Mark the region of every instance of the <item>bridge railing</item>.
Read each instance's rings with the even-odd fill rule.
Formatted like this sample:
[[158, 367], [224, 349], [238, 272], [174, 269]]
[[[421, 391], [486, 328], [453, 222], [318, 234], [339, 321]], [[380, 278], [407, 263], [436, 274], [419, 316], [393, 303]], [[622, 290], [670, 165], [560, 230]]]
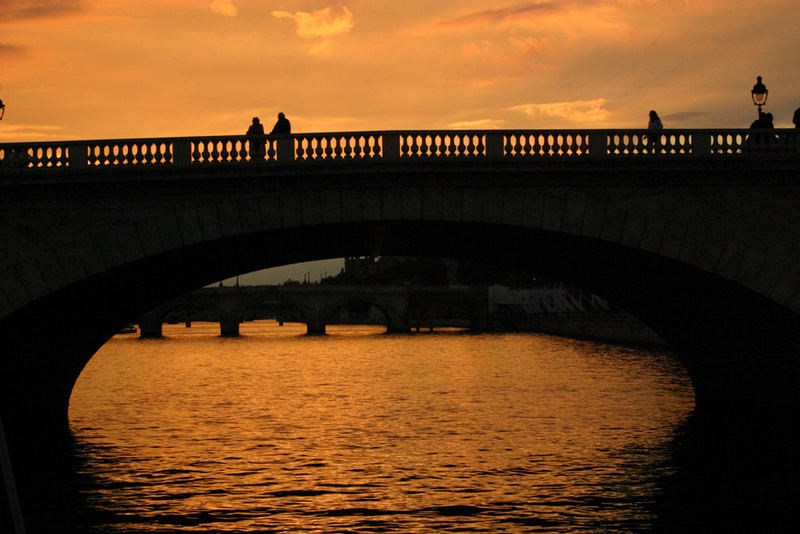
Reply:
[[[381, 132], [349, 132], [345, 133], [321, 133], [299, 134], [292, 135], [289, 140], [281, 139], [285, 144], [285, 149], [291, 150], [290, 157], [293, 153], [295, 161], [361, 160], [369, 160], [383, 157], [383, 143], [384, 137]], [[285, 160], [286, 153], [281, 153], [280, 159]]]
[[307, 133], [278, 136], [219, 136], [15, 143], [0, 144], [0, 169], [39, 168], [65, 168], [80, 169], [122, 167], [295, 163], [322, 163], [343, 161], [418, 160], [503, 159], [508, 160], [670, 158], [692, 157], [707, 158], [729, 157], [800, 158], [800, 131], [793, 129], [759, 130], [728, 129], [663, 130], [657, 131], [629, 129], [625, 130], [437, 130]]

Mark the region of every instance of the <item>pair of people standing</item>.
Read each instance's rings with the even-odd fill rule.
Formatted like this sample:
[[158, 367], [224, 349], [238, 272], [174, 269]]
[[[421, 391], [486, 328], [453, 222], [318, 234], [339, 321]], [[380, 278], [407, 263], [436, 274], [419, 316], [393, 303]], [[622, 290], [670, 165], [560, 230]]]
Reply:
[[[269, 135], [287, 134], [291, 134], [291, 125], [289, 120], [285, 116], [281, 111], [278, 115], [278, 119]], [[249, 154], [252, 159], [263, 159], [265, 155], [265, 147], [264, 142], [259, 142], [252, 138], [249, 142]], [[265, 131], [258, 117], [253, 117], [252, 123], [245, 134], [249, 137], [256, 138], [265, 136]]]
[[750, 129], [774, 129], [774, 121], [772, 113], [766, 113], [759, 110], [759, 114], [757, 119], [750, 125]]

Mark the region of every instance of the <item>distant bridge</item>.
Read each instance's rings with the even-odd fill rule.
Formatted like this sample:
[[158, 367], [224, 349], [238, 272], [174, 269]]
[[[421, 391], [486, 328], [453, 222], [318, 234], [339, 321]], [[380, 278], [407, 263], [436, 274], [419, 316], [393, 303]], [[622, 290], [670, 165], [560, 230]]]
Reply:
[[141, 338], [161, 338], [163, 323], [219, 322], [222, 337], [238, 336], [240, 323], [260, 319], [274, 319], [279, 322], [305, 322], [309, 336], [325, 334], [327, 324], [385, 324], [387, 333], [404, 333], [416, 330], [448, 327], [467, 328], [474, 332], [514, 330], [526, 330], [621, 342], [645, 344], [662, 344], [657, 335], [627, 313], [616, 309], [600, 297], [558, 284], [522, 289], [511, 289], [499, 286], [437, 286], [340, 285], [214, 287], [196, 290], [165, 303], [139, 317], [137, 321]]
[[[797, 130], [582, 130], [434, 131], [315, 133], [276, 137], [225, 136], [0, 144], [0, 416], [10, 443], [12, 460], [21, 472], [53, 455], [53, 437], [66, 428], [69, 396], [78, 375], [97, 349], [124, 325], [161, 304], [194, 289], [243, 272], [315, 259], [380, 255], [446, 257], [520, 268], [556, 277], [606, 298], [639, 317], [674, 347], [693, 380], [698, 410], [742, 428], [765, 414], [795, 414], [800, 407], [800, 156]], [[20, 489], [24, 501], [48, 501], [45, 484], [29, 479]]]
[[492, 314], [489, 308], [489, 292], [487, 287], [438, 287], [313, 285], [315, 286], [264, 286], [209, 288], [193, 291], [151, 310], [137, 320], [142, 337], [160, 337], [162, 325], [168, 317], [182, 321], [209, 321], [220, 322], [222, 336], [238, 336], [239, 324], [255, 316], [266, 313], [281, 321], [291, 317], [306, 324], [308, 335], [325, 334], [326, 323], [335, 322], [337, 312], [356, 306], [367, 309], [374, 306], [382, 313], [388, 332], [407, 332], [413, 329], [452, 326], [468, 327], [475, 330], [488, 330], [492, 322]]

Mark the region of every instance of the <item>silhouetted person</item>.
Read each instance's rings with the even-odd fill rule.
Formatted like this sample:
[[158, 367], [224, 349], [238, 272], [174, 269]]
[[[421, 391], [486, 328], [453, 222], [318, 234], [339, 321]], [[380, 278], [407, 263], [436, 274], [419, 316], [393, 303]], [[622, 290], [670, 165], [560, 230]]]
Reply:
[[252, 122], [245, 135], [252, 136], [265, 135], [264, 129], [258, 117], [253, 117]]
[[263, 159], [265, 154], [265, 140], [264, 138], [265, 134], [263, 126], [257, 117], [253, 117], [252, 122], [246, 133], [249, 138], [249, 154], [252, 159]]
[[773, 115], [770, 113], [765, 113], [764, 118], [763, 126], [762, 127], [766, 129], [774, 129]]
[[[787, 141], [792, 145], [794, 145], [793, 151], [800, 151], [800, 132], [787, 136]], [[800, 129], [800, 107], [795, 110], [793, 117], [793, 124], [795, 125], [795, 129]]]
[[753, 121], [749, 127], [750, 130], [758, 129], [762, 128], [764, 114], [763, 112], [759, 110], [758, 113], [758, 118], [754, 121]]
[[291, 134], [291, 126], [289, 121], [281, 111], [278, 115], [278, 119], [273, 128], [270, 134]]
[[648, 129], [655, 130], [659, 130], [663, 129], [663, 125], [661, 120], [655, 110], [651, 110], [649, 113], [649, 118]]
[[[660, 118], [655, 110], [650, 110], [649, 117], [648, 130], [663, 130], [663, 125]], [[649, 135], [647, 136], [649, 143], [651, 147], [651, 153], [655, 153], [657, 151], [661, 135], [657, 134], [658, 135]]]
[[753, 145], [757, 148], [764, 147], [770, 143], [771, 134], [759, 130], [769, 130], [774, 129], [773, 117], [771, 113], [765, 113], [759, 110], [759, 116], [750, 126], [750, 130], [755, 130], [752, 134], [748, 136], [747, 143]]

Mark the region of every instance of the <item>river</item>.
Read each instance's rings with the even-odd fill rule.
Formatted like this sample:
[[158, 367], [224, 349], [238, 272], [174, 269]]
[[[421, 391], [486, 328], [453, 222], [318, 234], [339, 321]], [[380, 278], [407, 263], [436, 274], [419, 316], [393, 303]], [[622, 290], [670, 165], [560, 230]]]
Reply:
[[265, 322], [243, 323], [240, 338], [219, 339], [217, 324], [165, 325], [163, 340], [140, 340], [134, 335], [116, 335], [91, 359], [74, 388], [70, 404], [70, 425], [75, 438], [83, 528], [88, 532], [649, 532], [654, 524], [661, 483], [676, 471], [670, 445], [694, 408], [693, 390], [685, 370], [665, 351], [637, 349], [535, 334], [468, 334], [457, 331], [385, 336], [380, 328], [368, 326], [329, 326], [327, 337], [304, 337], [305, 325]]

